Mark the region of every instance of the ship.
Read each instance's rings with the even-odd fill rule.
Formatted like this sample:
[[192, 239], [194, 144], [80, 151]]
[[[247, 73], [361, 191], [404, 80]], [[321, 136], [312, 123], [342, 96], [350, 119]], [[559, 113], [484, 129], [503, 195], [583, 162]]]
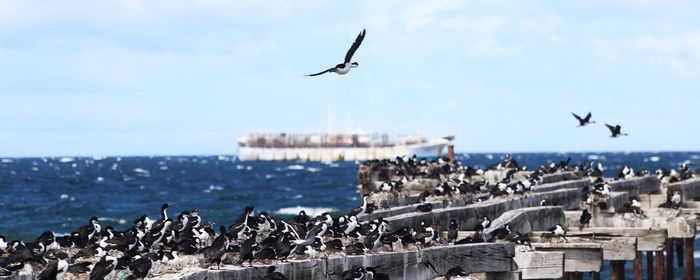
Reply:
[[402, 156], [415, 156], [421, 158], [433, 158], [442, 156], [443, 148], [455, 137], [451, 136], [429, 140], [419, 135], [394, 135], [383, 133], [372, 133], [356, 131], [358, 132], [302, 134], [273, 133], [259, 134], [250, 134], [246, 136], [237, 138], [237, 158], [242, 161], [321, 161], [325, 162], [336, 161], [363, 161], [381, 159], [391, 159]]

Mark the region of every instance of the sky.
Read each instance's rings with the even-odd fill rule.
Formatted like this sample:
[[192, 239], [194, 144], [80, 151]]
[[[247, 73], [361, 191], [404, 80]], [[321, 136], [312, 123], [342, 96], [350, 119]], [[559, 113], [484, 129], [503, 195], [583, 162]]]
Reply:
[[[328, 107], [332, 107], [336, 130], [357, 130], [403, 134], [419, 131], [429, 138], [453, 135], [456, 152], [542, 152], [659, 151], [700, 150], [700, 42], [700, 1], [415, 1], [136, 1], [53, 1], [9, 0], [0, 2], [0, 156], [181, 155], [235, 154], [236, 138], [254, 132], [326, 132]], [[340, 63], [360, 30], [367, 29], [367, 36], [353, 58], [360, 66], [343, 76], [332, 73], [314, 77], [304, 77]], [[584, 116], [589, 110], [597, 124], [580, 128], [570, 112]], [[620, 124], [629, 136], [613, 139], [603, 123]]]

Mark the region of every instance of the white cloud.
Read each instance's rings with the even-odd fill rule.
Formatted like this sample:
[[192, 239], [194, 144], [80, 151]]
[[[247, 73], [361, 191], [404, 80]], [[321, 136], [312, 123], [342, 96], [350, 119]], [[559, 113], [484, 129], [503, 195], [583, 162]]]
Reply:
[[598, 54], [607, 59], [619, 59], [625, 57], [640, 57], [649, 64], [663, 66], [681, 75], [693, 77], [700, 77], [700, 30], [696, 30], [672, 36], [657, 36], [645, 35], [631, 38], [619, 39], [603, 39], [597, 38], [595, 41]]

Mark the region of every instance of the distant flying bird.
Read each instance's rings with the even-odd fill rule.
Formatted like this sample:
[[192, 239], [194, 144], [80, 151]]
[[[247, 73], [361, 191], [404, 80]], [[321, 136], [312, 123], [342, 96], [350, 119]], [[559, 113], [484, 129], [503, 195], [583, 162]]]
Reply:
[[581, 118], [581, 117], [572, 112], [571, 114], [579, 121], [580, 125], [579, 125], [580, 127], [585, 126], [589, 124], [596, 123], [595, 121], [590, 121], [591, 116], [591, 112], [588, 113], [585, 118]]
[[620, 125], [616, 125], [614, 128], [612, 125], [606, 124], [607, 128], [608, 127], [612, 134], [611, 137], [615, 138], [619, 136], [626, 136], [629, 135], [625, 133], [621, 133], [621, 127]]
[[355, 52], [359, 47], [365, 37], [366, 31], [364, 28], [363, 31], [359, 34], [349, 50], [348, 51], [345, 57], [344, 63], [339, 64], [334, 67], [318, 73], [306, 75], [307, 76], [317, 76], [329, 72], [334, 72], [340, 75], [347, 74], [351, 68], [355, 68], [360, 65], [356, 62], [350, 62]]

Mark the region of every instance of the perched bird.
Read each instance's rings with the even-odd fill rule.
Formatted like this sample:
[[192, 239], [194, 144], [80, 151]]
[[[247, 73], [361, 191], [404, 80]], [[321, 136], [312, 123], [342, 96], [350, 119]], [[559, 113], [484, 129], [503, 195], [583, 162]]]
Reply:
[[467, 276], [467, 272], [460, 266], [456, 266], [451, 268], [445, 273], [445, 279], [448, 280], [452, 278], [453, 277], [458, 277]]
[[95, 280], [110, 279], [114, 276], [115, 272], [114, 270], [116, 266], [117, 262], [117, 258], [111, 256], [105, 255], [93, 267], [89, 277], [90, 280]]
[[671, 204], [672, 208], [679, 208], [681, 204], [681, 196], [679, 191], [674, 191], [672, 196], [671, 197], [670, 195], [668, 200]]
[[582, 213], [579, 220], [580, 224], [579, 225], [579, 230], [582, 230], [586, 224], [587, 225], [588, 225], [592, 217], [591, 213], [586, 209], [585, 208], [582, 212]]
[[488, 217], [485, 216], [481, 219], [483, 220], [479, 223], [477, 225], [475, 230], [478, 231], [482, 231], [490, 226], [490, 219], [489, 221]]
[[581, 117], [572, 112], [571, 114], [578, 120], [580, 124], [579, 127], [585, 126], [589, 124], [595, 123], [595, 121], [590, 121], [591, 115], [590, 111], [586, 116], [585, 118], [581, 118]]
[[149, 258], [139, 257], [135, 260], [130, 263], [129, 268], [132, 271], [132, 275], [128, 279], [142, 279], [148, 277], [152, 271], [153, 261]]
[[99, 224], [99, 219], [96, 217], [91, 217], [89, 220], [89, 224], [81, 227], [77, 231], [81, 241], [84, 245], [88, 243], [92, 240], [95, 235], [101, 231], [101, 227]]
[[359, 268], [354, 268], [344, 271], [340, 274], [340, 279], [345, 280], [359, 280], [364, 278], [366, 270], [362, 267], [357, 267]]
[[362, 205], [358, 207], [357, 207], [350, 212], [349, 211], [348, 216], [357, 216], [363, 214], [367, 214], [367, 208], [368, 204], [367, 200], [369, 196], [366, 193], [362, 198], [363, 200]]
[[378, 271], [377, 270], [378, 267], [367, 267], [366, 270], [367, 276], [370, 277], [371, 280], [388, 280], [390, 279], [388, 275], [380, 272]]
[[68, 271], [69, 265], [66, 260], [59, 260], [54, 262], [50, 262], [48, 266], [38, 275], [37, 279], [42, 280], [59, 280], [63, 278], [64, 274]]
[[452, 242], [456, 240], [458, 235], [459, 225], [458, 225], [456, 220], [454, 219], [452, 219], [448, 227], [448, 242]]
[[344, 62], [333, 67], [318, 73], [306, 75], [307, 76], [317, 76], [325, 73], [332, 72], [342, 75], [347, 74], [351, 68], [355, 68], [360, 65], [356, 62], [351, 62], [352, 57], [357, 49], [358, 49], [364, 38], [367, 31], [363, 29], [363, 31], [359, 34], [354, 42], [346, 54]]
[[491, 237], [489, 240], [489, 242], [493, 241], [495, 239], [502, 239], [506, 238], [506, 236], [510, 235], [512, 232], [508, 223], [504, 227], [496, 229], [491, 233]]
[[427, 204], [422, 204], [416, 207], [416, 211], [419, 212], [431, 212], [433, 207], [431, 203], [425, 203]]
[[607, 128], [608, 127], [612, 134], [611, 137], [615, 138], [619, 136], [626, 136], [629, 135], [625, 133], [621, 133], [621, 127], [620, 125], [616, 125], [614, 128], [612, 125], [606, 124]]
[[268, 273], [260, 280], [287, 280], [288, 278], [281, 273], [279, 272], [275, 272], [276, 267], [275, 266], [271, 266], [269, 267], [268, 268]]
[[561, 224], [558, 224], [553, 227], [547, 230], [554, 236], [560, 237], [564, 237], [565, 239], [566, 231]]

